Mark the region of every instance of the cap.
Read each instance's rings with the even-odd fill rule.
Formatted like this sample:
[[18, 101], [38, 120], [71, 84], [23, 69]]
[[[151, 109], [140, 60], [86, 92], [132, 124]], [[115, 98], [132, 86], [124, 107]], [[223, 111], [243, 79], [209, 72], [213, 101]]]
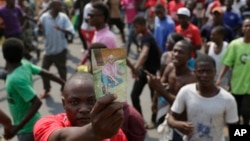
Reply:
[[184, 15], [190, 17], [191, 14], [190, 13], [189, 9], [188, 9], [184, 7], [180, 8], [179, 8], [177, 12], [177, 15]]
[[223, 8], [221, 7], [216, 7], [212, 9], [212, 13], [215, 13], [216, 12], [220, 14], [223, 14]]

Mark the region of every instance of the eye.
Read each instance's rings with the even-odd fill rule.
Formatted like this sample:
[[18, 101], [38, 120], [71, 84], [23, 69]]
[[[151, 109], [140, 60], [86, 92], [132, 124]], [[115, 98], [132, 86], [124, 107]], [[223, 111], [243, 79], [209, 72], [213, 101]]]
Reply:
[[79, 100], [75, 99], [71, 99], [73, 100], [70, 100], [70, 104], [73, 106], [75, 106], [79, 104]]
[[91, 98], [88, 100], [90, 105], [94, 105], [96, 102], [96, 98], [94, 97], [92, 98]]

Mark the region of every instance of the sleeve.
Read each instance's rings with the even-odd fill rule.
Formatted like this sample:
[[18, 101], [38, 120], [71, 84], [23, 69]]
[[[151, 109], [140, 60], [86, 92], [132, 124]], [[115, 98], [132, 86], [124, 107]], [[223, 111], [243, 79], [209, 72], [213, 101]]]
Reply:
[[22, 99], [26, 102], [28, 102], [32, 100], [36, 95], [36, 93], [31, 84], [29, 84], [29, 82], [27, 80], [23, 79], [16, 79], [13, 83], [13, 89], [18, 92], [19, 96], [23, 98]]
[[68, 31], [73, 34], [75, 33], [73, 25], [67, 16], [64, 14], [64, 22], [63, 29], [64, 29]]
[[233, 97], [230, 95], [232, 98], [231, 97], [227, 103], [226, 109], [225, 118], [226, 123], [230, 124], [231, 123], [235, 123], [239, 120], [237, 109], [237, 105], [235, 100], [234, 97]]
[[31, 71], [33, 75], [35, 75], [39, 74], [42, 70], [42, 68], [36, 65], [32, 64], [30, 64]]
[[233, 66], [235, 62], [236, 58], [236, 54], [234, 50], [235, 46], [234, 48], [234, 41], [230, 43], [226, 50], [226, 51], [223, 56], [221, 60], [222, 63], [227, 66]]
[[194, 37], [193, 35], [194, 40], [193, 38], [194, 43], [193, 44], [197, 46], [198, 46], [202, 45], [202, 41], [199, 29], [197, 28], [194, 32]]
[[[125, 135], [121, 129], [119, 129], [118, 133], [113, 137], [109, 140], [111, 141], [127, 141], [126, 135]], [[104, 141], [106, 141], [105, 139]]]
[[128, 139], [134, 141], [144, 141], [145, 139], [146, 134], [146, 130], [144, 126], [144, 121], [140, 114], [134, 109], [135, 108], [131, 106], [131, 111], [135, 111], [130, 115], [127, 116], [129, 116], [128, 119], [127, 123], [128, 125], [127, 134], [126, 134]]
[[56, 116], [52, 116], [48, 117], [44, 117], [37, 121], [34, 126], [33, 131], [34, 136], [35, 140], [36, 141], [48, 141], [49, 136], [55, 131], [59, 129], [64, 128], [63, 126], [64, 125], [59, 122], [61, 121], [57, 121], [55, 117]]
[[174, 102], [171, 108], [172, 111], [179, 114], [183, 112], [185, 108], [185, 102], [186, 104], [185, 99], [185, 91], [188, 91], [184, 89], [187, 87], [185, 86], [183, 87], [182, 87], [178, 93]]
[[18, 11], [18, 15], [20, 15], [17, 17], [21, 17], [25, 16], [25, 14], [20, 7], [17, 7]]

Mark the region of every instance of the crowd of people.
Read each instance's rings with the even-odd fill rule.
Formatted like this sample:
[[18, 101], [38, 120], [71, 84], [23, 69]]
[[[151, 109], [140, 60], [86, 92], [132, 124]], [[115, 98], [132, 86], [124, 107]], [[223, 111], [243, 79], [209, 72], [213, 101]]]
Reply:
[[[0, 109], [0, 122], [4, 128], [4, 139], [10, 139], [17, 135], [19, 141], [55, 141], [59, 140], [114, 141], [144, 141], [146, 136], [146, 129], [163, 127], [159, 141], [224, 141], [223, 128], [229, 127], [233, 124], [241, 124], [248, 125], [250, 118], [250, 76], [248, 72], [250, 55], [250, 4], [250, 0], [42, 0], [38, 1], [32, 0], [5, 0], [0, 2], [0, 36], [5, 39], [1, 46], [4, 59], [6, 63], [0, 76], [5, 82], [7, 97], [11, 118]], [[131, 72], [134, 82], [131, 93], [132, 103], [116, 101], [116, 94], [108, 94], [100, 99], [96, 99], [91, 65], [87, 65], [91, 59], [91, 49], [102, 48], [120, 48], [125, 47], [127, 51], [127, 65]], [[41, 106], [41, 99], [49, 97], [51, 88], [50, 80], [57, 82], [61, 87], [62, 105], [66, 112], [55, 115], [40, 115], [38, 111]], [[68, 44], [72, 43], [76, 35], [81, 39], [83, 54], [79, 65], [86, 65], [90, 68], [83, 71], [76, 71], [72, 76], [67, 77], [67, 64]], [[151, 109], [151, 123], [145, 123], [140, 98], [146, 84], [150, 87]], [[44, 92], [37, 94], [33, 87], [32, 75], [38, 75], [42, 77]], [[41, 35], [44, 40], [44, 55], [40, 56], [41, 50], [38, 46]], [[104, 84], [108, 83], [109, 69], [104, 69], [103, 80]], [[50, 73], [49, 68], [54, 64], [58, 71], [58, 76]], [[41, 59], [42, 63], [41, 67], [32, 63], [34, 59]], [[136, 56], [132, 56], [131, 47], [136, 47]], [[119, 32], [118, 39], [114, 32], [114, 24]], [[36, 52], [36, 57], [32, 56], [32, 50]], [[112, 62], [113, 56], [111, 55], [107, 58]], [[113, 79], [114, 83], [118, 83], [118, 79]], [[109, 89], [105, 87], [105, 92]]]

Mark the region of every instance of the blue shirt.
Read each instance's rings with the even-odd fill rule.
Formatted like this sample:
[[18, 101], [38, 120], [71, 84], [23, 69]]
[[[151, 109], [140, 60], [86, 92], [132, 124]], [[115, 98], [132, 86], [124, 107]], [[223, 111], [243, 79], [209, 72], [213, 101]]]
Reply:
[[74, 30], [73, 26], [71, 22], [66, 14], [60, 12], [56, 18], [53, 18], [50, 13], [51, 12], [46, 12], [41, 16], [40, 21], [42, 25], [44, 31], [45, 41], [45, 54], [48, 55], [55, 55], [62, 52], [66, 47], [67, 49], [67, 40], [65, 36], [65, 33], [54, 28], [54, 25], [58, 25], [59, 27], [72, 33], [73, 34], [74, 34]]
[[174, 32], [175, 28], [175, 25], [173, 20], [168, 16], [166, 16], [166, 18], [162, 20], [161, 20], [157, 17], [156, 16], [155, 21], [154, 36], [156, 40], [158, 46], [161, 50], [163, 52], [167, 51], [165, 44], [167, 40], [168, 35], [173, 32]]
[[[213, 28], [215, 27], [212, 22], [210, 22], [206, 24], [201, 28], [201, 36], [207, 40], [208, 41], [210, 41], [210, 35]], [[224, 41], [231, 42], [235, 37], [235, 36], [231, 28], [225, 24], [222, 25], [226, 28], [225, 29], [226, 33], [225, 34]]]
[[231, 11], [225, 11], [224, 13], [223, 22], [227, 25], [232, 29], [234, 29], [238, 26], [242, 24], [242, 19], [235, 13]]

